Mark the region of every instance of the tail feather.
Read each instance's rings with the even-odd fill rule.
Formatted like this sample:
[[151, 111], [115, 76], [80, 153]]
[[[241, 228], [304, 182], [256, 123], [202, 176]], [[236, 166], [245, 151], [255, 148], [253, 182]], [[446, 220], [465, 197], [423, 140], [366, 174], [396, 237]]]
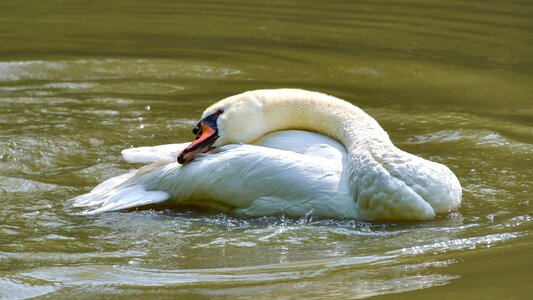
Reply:
[[92, 214], [109, 211], [115, 211], [151, 204], [155, 204], [163, 202], [171, 198], [167, 192], [161, 191], [148, 191], [142, 182], [137, 182], [135, 179], [139, 172], [135, 170], [128, 173], [108, 179], [96, 187], [89, 193], [72, 198], [74, 207], [85, 207], [90, 209], [83, 214]]
[[74, 207], [93, 207], [102, 204], [105, 200], [105, 195], [110, 191], [134, 176], [137, 171], [133, 169], [133, 171], [111, 178], [103, 182], [94, 188], [87, 194], [80, 195], [72, 199]]
[[102, 206], [96, 209], [85, 212], [84, 214], [93, 214], [110, 211], [115, 211], [151, 204], [155, 204], [163, 202], [169, 199], [170, 195], [166, 192], [162, 191], [147, 191], [141, 186], [133, 186], [116, 191], [113, 194], [106, 198]]
[[152, 163], [152, 164], [116, 177], [110, 178], [97, 186], [87, 194], [81, 195], [72, 199], [73, 206], [78, 207], [85, 207], [90, 209], [84, 214], [93, 214], [103, 212], [121, 210], [151, 204], [160, 203], [172, 198], [167, 192], [159, 191], [147, 190], [149, 176], [142, 175], [161, 169], [159, 168], [171, 162], [176, 162], [176, 157], [180, 151], [186, 147], [188, 143], [181, 144], [174, 144], [162, 145], [151, 147], [142, 147], [126, 149], [122, 151], [122, 155], [125, 160], [131, 163]]

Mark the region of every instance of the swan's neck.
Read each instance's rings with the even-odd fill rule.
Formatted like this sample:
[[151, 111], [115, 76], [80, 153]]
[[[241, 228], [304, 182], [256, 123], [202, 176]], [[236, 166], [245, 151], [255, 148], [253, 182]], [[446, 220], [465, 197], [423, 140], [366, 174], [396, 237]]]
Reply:
[[346, 148], [349, 154], [359, 153], [363, 150], [369, 151], [372, 156], [379, 156], [393, 146], [387, 134], [375, 120], [360, 109], [349, 103], [334, 97], [319, 93], [296, 90], [275, 90], [262, 93], [257, 93], [256, 97], [262, 107], [263, 114], [261, 135], [274, 131], [293, 129], [299, 129], [321, 133], [340, 141]]

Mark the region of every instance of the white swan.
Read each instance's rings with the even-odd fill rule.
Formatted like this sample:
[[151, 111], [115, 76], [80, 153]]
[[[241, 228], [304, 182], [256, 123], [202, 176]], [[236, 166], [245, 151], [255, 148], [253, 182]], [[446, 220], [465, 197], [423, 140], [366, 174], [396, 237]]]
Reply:
[[461, 187], [456, 177], [446, 166], [420, 158], [400, 150], [393, 145], [387, 134], [374, 119], [352, 104], [326, 94], [294, 89], [251, 91], [224, 99], [207, 108], [193, 132], [198, 135], [196, 140], [188, 146], [180, 144], [128, 149], [123, 151], [123, 157], [130, 162], [156, 162], [137, 171], [110, 179], [99, 185], [89, 193], [75, 198], [74, 205], [92, 208], [88, 213], [116, 210], [163, 202], [179, 205], [193, 205], [248, 215], [286, 214], [292, 216], [312, 215], [337, 218], [350, 218], [366, 220], [427, 220], [456, 209], [461, 203]]

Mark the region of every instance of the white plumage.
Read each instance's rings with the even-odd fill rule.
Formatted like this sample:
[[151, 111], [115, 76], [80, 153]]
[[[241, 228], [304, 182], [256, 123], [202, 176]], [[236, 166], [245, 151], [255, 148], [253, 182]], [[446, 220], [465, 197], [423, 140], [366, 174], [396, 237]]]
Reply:
[[386, 133], [373, 118], [348, 102], [319, 93], [290, 89], [251, 91], [224, 99], [214, 104], [204, 112], [203, 118], [221, 109], [225, 110], [217, 120], [219, 137], [214, 144], [217, 148], [185, 165], [176, 162], [176, 156], [188, 144], [179, 144], [127, 149], [122, 152], [124, 158], [131, 162], [154, 163], [137, 171], [105, 181], [88, 194], [76, 197], [74, 202], [76, 206], [90, 207], [89, 213], [116, 210], [163, 202], [179, 205], [192, 205], [248, 215], [261, 215], [282, 214], [293, 216], [312, 215], [327, 217], [372, 220], [425, 220], [434, 218], [436, 214], [445, 213], [457, 208], [461, 201], [461, 187], [456, 177], [447, 167], [404, 152], [394, 146]]

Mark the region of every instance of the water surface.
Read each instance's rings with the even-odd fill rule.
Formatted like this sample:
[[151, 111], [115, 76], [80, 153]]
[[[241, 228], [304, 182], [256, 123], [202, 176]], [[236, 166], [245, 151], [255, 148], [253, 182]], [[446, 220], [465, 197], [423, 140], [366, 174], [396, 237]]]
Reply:
[[[363, 298], [372, 296], [402, 298], [527, 298], [532, 292], [531, 183], [533, 176], [533, 38], [533, 5], [525, 1], [401, 1], [327, 1], [197, 1], [188, 4], [171, 1], [4, 1], [0, 5], [0, 278], [0, 298], [140, 298], [148, 294], [171, 298], [291, 298], [316, 297]], [[81, 217], [67, 199], [90, 190], [99, 182], [134, 168], [120, 159], [121, 148], [191, 141], [191, 130], [205, 107], [221, 98], [255, 88], [296, 87], [325, 92], [354, 103], [376, 118], [401, 149], [450, 166], [463, 184], [463, 205], [458, 211], [429, 222], [407, 223], [372, 223], [349, 220], [274, 217], [250, 218], [190, 210], [117, 212]]]

